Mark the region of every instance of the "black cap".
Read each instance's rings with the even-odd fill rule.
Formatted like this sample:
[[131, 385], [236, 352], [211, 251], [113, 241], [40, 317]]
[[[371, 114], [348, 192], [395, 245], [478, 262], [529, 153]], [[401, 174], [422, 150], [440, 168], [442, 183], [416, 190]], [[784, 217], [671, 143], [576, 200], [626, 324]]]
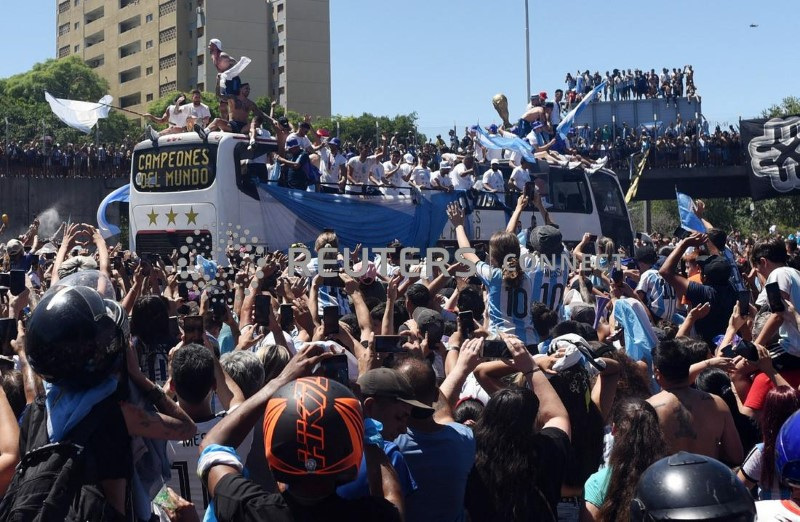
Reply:
[[419, 401], [415, 397], [413, 389], [405, 377], [395, 370], [388, 368], [376, 368], [363, 373], [357, 381], [362, 395], [376, 397], [392, 398], [410, 405], [416, 410], [418, 414], [424, 414], [431, 415], [436, 409]]
[[546, 256], [550, 256], [559, 254], [563, 252], [562, 235], [559, 229], [551, 225], [538, 226], [532, 229], [529, 235], [529, 243], [534, 251]]
[[288, 118], [284, 117], [281, 117], [277, 120], [281, 127], [286, 128], [290, 128]]
[[412, 317], [417, 324], [420, 332], [423, 336], [427, 334], [431, 343], [438, 343], [441, 339], [444, 332], [444, 321], [442, 315], [438, 312], [429, 308], [423, 307], [417, 307], [413, 312]]
[[729, 262], [724, 257], [716, 255], [710, 256], [700, 256], [697, 261], [701, 269], [704, 284], [713, 285], [720, 285], [725, 284], [729, 281], [731, 270]]

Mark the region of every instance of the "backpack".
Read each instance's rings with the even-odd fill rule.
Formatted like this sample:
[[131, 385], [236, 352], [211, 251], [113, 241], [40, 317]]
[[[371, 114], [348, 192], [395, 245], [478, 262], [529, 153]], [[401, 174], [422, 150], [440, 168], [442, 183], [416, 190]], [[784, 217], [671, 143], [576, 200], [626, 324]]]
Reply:
[[88, 415], [60, 442], [50, 443], [47, 431], [47, 415], [44, 396], [37, 397], [26, 412], [21, 428], [21, 449], [22, 456], [5, 496], [0, 504], [0, 521], [39, 522], [77, 520], [71, 507], [80, 506], [79, 511], [96, 514], [101, 517], [108, 507], [100, 491], [84, 484], [84, 471], [86, 460], [85, 446], [110, 407], [115, 405], [113, 395], [94, 407]]

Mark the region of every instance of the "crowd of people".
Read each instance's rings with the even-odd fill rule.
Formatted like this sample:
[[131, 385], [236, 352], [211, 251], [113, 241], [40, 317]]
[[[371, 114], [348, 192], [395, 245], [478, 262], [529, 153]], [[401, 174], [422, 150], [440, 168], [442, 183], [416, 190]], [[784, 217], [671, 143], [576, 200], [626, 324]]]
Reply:
[[130, 138], [119, 144], [102, 143], [97, 146], [90, 144], [79, 145], [54, 143], [52, 137], [48, 136], [41, 140], [35, 139], [28, 142], [10, 142], [7, 147], [0, 142], [0, 177], [13, 176], [36, 178], [98, 178], [129, 177], [132, 151], [135, 142]]
[[[494, 231], [487, 250], [473, 250], [464, 227], [464, 209], [454, 202], [446, 210], [462, 252], [461, 262], [443, 267], [406, 256], [405, 246], [394, 240], [381, 255], [341, 251], [335, 223], [317, 237], [312, 251], [267, 252], [261, 247], [229, 243], [223, 260], [206, 259], [194, 243], [166, 254], [131, 252], [110, 244], [89, 224], [64, 224], [53, 237], [40, 237], [38, 221], [22, 235], [9, 238], [3, 222], [0, 286], [0, 518], [69, 520], [408, 520], [756, 520], [795, 520], [800, 512], [800, 271], [800, 254], [795, 237], [749, 237], [720, 230], [705, 219], [703, 202], [696, 202], [696, 215], [707, 231], [679, 237], [641, 234], [629, 250], [612, 238], [587, 235], [572, 250], [564, 246], [559, 227], [538, 195], [520, 194], [505, 230]], [[518, 220], [530, 202], [539, 215], [529, 228]]]
[[582, 74], [579, 69], [574, 76], [568, 72], [565, 79], [566, 88], [565, 109], [570, 110], [573, 105], [578, 103], [596, 87], [606, 82], [601, 94], [603, 101], [637, 100], [641, 99], [662, 98], [667, 100], [667, 106], [671, 101], [677, 109], [677, 98], [686, 97], [690, 103], [701, 101], [694, 82], [694, 72], [691, 64], [678, 68], [663, 68], [659, 74], [654, 68], [649, 71], [645, 71], [637, 69], [615, 69], [611, 71], [606, 71], [604, 76], [598, 70], [592, 74], [586, 69]]

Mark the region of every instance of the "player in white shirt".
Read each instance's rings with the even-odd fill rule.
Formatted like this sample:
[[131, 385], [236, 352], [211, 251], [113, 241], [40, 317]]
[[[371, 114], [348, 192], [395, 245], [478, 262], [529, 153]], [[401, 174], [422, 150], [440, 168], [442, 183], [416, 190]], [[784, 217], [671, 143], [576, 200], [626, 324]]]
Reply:
[[396, 149], [390, 153], [390, 160], [383, 163], [384, 172], [383, 177], [384, 187], [381, 191], [386, 195], [399, 195], [405, 192], [397, 188], [408, 188], [408, 181], [404, 177], [404, 171], [410, 172], [410, 168], [406, 168], [406, 164], [402, 162], [402, 157], [400, 151]]
[[321, 192], [326, 193], [336, 193], [340, 192], [340, 186], [346, 179], [347, 174], [346, 169], [347, 161], [340, 151], [341, 141], [337, 138], [332, 138], [327, 143], [327, 147], [320, 148], [318, 152], [320, 156], [319, 168], [321, 175]]
[[475, 158], [470, 155], [464, 157], [463, 162], [456, 165], [450, 173], [450, 177], [454, 189], [459, 190], [470, 190], [475, 182]]
[[452, 180], [450, 179], [449, 174], [452, 168], [451, 164], [447, 161], [443, 161], [440, 165], [440, 169], [431, 174], [431, 185], [433, 189], [446, 191], [449, 192], [453, 190]]
[[429, 156], [424, 152], [419, 155], [418, 164], [412, 171], [410, 180], [413, 185], [420, 189], [431, 189], [431, 172], [428, 166]]
[[187, 111], [186, 128], [191, 130], [196, 123], [203, 127], [207, 126], [211, 119], [211, 114], [208, 106], [202, 103], [202, 99], [201, 92], [196, 89], [192, 91], [192, 103], [184, 106]]
[[529, 169], [530, 163], [523, 158], [521, 161], [521, 165], [514, 168], [509, 179], [508, 187], [510, 191], [525, 192], [525, 185], [531, 181], [531, 177]]
[[371, 165], [374, 160], [369, 155], [369, 147], [366, 145], [362, 145], [359, 155], [351, 158], [347, 161], [347, 187], [346, 192], [352, 194], [361, 194], [365, 191], [361, 187], [369, 185], [369, 174]]
[[493, 206], [501, 202], [500, 195], [504, 193], [504, 186], [505, 184], [502, 173], [499, 169], [499, 160], [492, 160], [490, 167], [482, 176], [480, 191], [481, 193], [480, 206]]
[[187, 118], [189, 115], [188, 105], [181, 105], [186, 99], [185, 94], [179, 94], [175, 99], [172, 105], [168, 106], [161, 118], [157, 118], [149, 113], [144, 114], [145, 118], [155, 123], [162, 124], [168, 124], [167, 128], [157, 133], [155, 131], [149, 132], [151, 139], [158, 136], [184, 132], [186, 127]]
[[287, 138], [287, 141], [293, 138], [297, 139], [299, 144], [302, 149], [310, 153], [314, 151], [316, 148], [312, 142], [308, 137], [308, 133], [311, 128], [311, 124], [305, 121], [300, 123], [299, 127], [297, 131], [289, 134]]

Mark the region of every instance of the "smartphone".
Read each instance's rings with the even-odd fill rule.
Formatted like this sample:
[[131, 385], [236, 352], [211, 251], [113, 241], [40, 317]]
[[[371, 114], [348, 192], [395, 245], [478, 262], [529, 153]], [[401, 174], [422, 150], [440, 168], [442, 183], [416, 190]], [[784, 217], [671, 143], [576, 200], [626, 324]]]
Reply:
[[776, 313], [784, 312], [786, 308], [783, 302], [781, 292], [777, 282], [773, 282], [766, 285], [766, 293], [770, 311]]
[[9, 288], [12, 295], [16, 296], [22, 293], [25, 289], [25, 270], [19, 270], [15, 269], [10, 271], [9, 276]]
[[619, 285], [623, 283], [624, 275], [623, 270], [615, 267], [610, 271], [611, 278], [614, 284]]
[[254, 319], [256, 324], [263, 325], [265, 326], [270, 324], [271, 306], [271, 296], [267, 295], [258, 295], [255, 297], [254, 312]]
[[757, 347], [751, 342], [743, 339], [736, 345], [737, 346], [733, 349], [736, 355], [739, 355], [751, 362], [757, 362], [759, 358]]
[[721, 349], [721, 353], [723, 357], [728, 358], [734, 358], [736, 355], [733, 345], [730, 344], [725, 346]]
[[171, 260], [170, 256], [166, 254], [162, 254], [160, 257], [161, 260], [165, 266], [173, 266], [172, 260]]
[[689, 232], [682, 227], [677, 227], [673, 233], [674, 237], [680, 240], [684, 239], [689, 236]]
[[484, 340], [482, 357], [487, 358], [512, 358], [511, 354], [505, 342], [499, 339], [492, 340]]
[[750, 292], [745, 290], [739, 292], [738, 298], [740, 313], [741, 316], [748, 316], [749, 314]]
[[344, 354], [340, 354], [323, 360], [320, 364], [321, 372], [323, 376], [336, 381], [348, 387], [350, 386], [347, 356]]
[[152, 265], [149, 261], [142, 258], [140, 258], [139, 261], [139, 266], [141, 267], [142, 271], [142, 275], [145, 277], [149, 277], [150, 274], [152, 269]]
[[190, 300], [189, 299], [189, 292], [188, 287], [186, 282], [180, 282], [178, 285], [178, 293], [180, 298], [186, 301]]
[[11, 341], [17, 338], [17, 319], [16, 318], [6, 318], [0, 319], [0, 355], [7, 353], [13, 353], [11, 349]]
[[472, 337], [475, 327], [473, 312], [471, 311], [466, 311], [462, 312], [459, 312], [458, 317], [459, 326], [464, 335], [468, 337]]
[[291, 330], [291, 326], [294, 321], [293, 313], [293, 309], [291, 304], [280, 304], [280, 317], [281, 325], [282, 329], [287, 330]]
[[169, 316], [169, 328], [170, 336], [174, 339], [179, 339], [180, 335], [179, 324], [177, 316]]
[[537, 186], [536, 188], [535, 182], [531, 181], [525, 183], [524, 192], [526, 196], [530, 198], [534, 196], [535, 195], [537, 191]]
[[203, 318], [198, 315], [191, 315], [183, 317], [183, 329], [185, 341], [187, 343], [194, 343], [203, 344], [204, 338], [204, 329]]
[[407, 351], [403, 347], [403, 341], [401, 336], [397, 335], [374, 335], [374, 341], [375, 351], [385, 353], [399, 353]]
[[338, 306], [327, 306], [323, 308], [323, 319], [324, 335], [339, 333], [339, 310]]
[[0, 273], [0, 287], [8, 288], [10, 285], [10, 273], [8, 272], [3, 272], [5, 273]]

